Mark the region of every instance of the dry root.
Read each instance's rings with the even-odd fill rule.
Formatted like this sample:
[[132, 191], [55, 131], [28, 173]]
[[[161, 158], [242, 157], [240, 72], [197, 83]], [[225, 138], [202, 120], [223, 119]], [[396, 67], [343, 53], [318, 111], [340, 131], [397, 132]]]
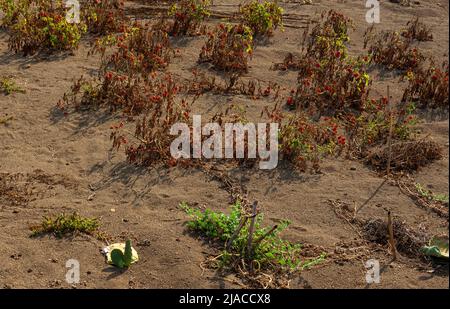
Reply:
[[[397, 217], [393, 224], [394, 236], [396, 244], [396, 249], [401, 253], [410, 258], [420, 258], [424, 256], [419, 250], [427, 243], [430, 238], [426, 232], [420, 229], [414, 229], [407, 225], [405, 221], [401, 221]], [[364, 225], [361, 227], [365, 238], [369, 241], [383, 245], [387, 245], [389, 243], [387, 230], [388, 231], [387, 223], [381, 219], [372, 219], [366, 221]]]

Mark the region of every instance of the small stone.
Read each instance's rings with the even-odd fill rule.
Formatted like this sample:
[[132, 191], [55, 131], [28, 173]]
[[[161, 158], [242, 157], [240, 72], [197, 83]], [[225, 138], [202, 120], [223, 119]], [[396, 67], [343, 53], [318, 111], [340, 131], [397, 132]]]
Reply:
[[112, 212], [115, 212], [115, 209], [113, 208], [109, 210]]
[[351, 167], [350, 170], [355, 171], [356, 169], [356, 167]]
[[27, 272], [30, 273], [34, 270], [31, 269], [28, 269]]

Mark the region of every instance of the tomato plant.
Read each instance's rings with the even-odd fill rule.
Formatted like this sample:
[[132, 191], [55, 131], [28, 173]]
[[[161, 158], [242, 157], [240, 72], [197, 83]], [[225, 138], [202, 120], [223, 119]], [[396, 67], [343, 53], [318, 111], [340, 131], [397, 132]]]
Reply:
[[253, 37], [252, 30], [248, 27], [242, 24], [235, 25], [225, 24], [219, 24], [214, 30], [208, 34], [209, 38], [205, 45], [203, 46], [198, 60], [200, 63], [209, 62], [213, 64], [214, 68], [225, 71], [245, 72], [248, 71], [248, 61], [252, 54], [253, 50]]
[[282, 18], [283, 9], [278, 6], [277, 2], [265, 1], [262, 3], [256, 0], [255, 0], [240, 7], [240, 12], [242, 15], [242, 23], [251, 28], [255, 36], [258, 35], [271, 35], [273, 31], [278, 27], [283, 25], [283, 16]]

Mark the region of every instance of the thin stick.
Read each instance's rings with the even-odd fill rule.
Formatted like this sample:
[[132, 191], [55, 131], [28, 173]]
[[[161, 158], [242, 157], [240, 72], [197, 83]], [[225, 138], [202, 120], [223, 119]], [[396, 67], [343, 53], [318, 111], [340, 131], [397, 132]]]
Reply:
[[278, 228], [278, 225], [273, 226], [267, 233], [266, 233], [256, 240], [255, 241], [253, 247], [254, 248], [256, 247], [268, 236]]
[[389, 131], [388, 140], [388, 153], [387, 172], [387, 176], [389, 179], [391, 170], [392, 150], [392, 139], [393, 127], [393, 123], [392, 108], [390, 102], [390, 97], [389, 84], [387, 87], [387, 92], [388, 106], [390, 121]]
[[253, 204], [252, 209], [252, 215], [249, 230], [247, 248], [247, 255], [250, 260], [252, 257], [252, 244], [254, 227], [256, 216], [256, 212], [258, 203], [256, 200]]
[[234, 240], [239, 234], [239, 233], [244, 226], [248, 219], [248, 218], [249, 217], [245, 216], [241, 218], [240, 223], [238, 227], [232, 235], [228, 241], [225, 248], [227, 252], [228, 250], [229, 252], [230, 247], [232, 244]]
[[393, 223], [391, 211], [388, 211], [388, 228], [389, 240], [391, 248], [391, 252], [393, 256], [393, 257], [394, 262], [397, 258], [397, 252], [395, 244], [394, 236]]

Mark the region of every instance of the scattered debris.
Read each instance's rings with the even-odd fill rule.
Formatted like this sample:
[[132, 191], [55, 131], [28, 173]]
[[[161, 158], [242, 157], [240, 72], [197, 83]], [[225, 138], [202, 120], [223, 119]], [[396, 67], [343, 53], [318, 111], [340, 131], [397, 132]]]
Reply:
[[[392, 145], [392, 154], [390, 164], [392, 171], [414, 171], [434, 161], [442, 158], [442, 149], [438, 143], [432, 140], [426, 139], [422, 139], [417, 141], [399, 142]], [[385, 171], [389, 160], [389, 152], [388, 147], [385, 146], [374, 150], [367, 156], [367, 163], [372, 166], [381, 171]]]

